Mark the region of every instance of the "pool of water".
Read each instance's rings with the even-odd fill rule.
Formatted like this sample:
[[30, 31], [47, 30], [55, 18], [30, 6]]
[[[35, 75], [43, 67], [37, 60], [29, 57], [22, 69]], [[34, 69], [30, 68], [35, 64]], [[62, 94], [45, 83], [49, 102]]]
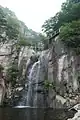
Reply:
[[68, 110], [58, 109], [44, 108], [0, 108], [0, 120], [67, 120], [68, 116], [67, 111]]

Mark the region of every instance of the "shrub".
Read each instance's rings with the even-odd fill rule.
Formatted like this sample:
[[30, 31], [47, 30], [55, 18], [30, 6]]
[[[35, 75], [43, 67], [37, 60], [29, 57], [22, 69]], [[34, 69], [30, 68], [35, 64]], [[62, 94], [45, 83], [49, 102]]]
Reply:
[[7, 70], [7, 80], [8, 84], [10, 81], [13, 87], [16, 83], [16, 81], [18, 76], [19, 70], [18, 72], [18, 67], [14, 64], [13, 64], [10, 66], [9, 67]]
[[79, 53], [80, 55], [80, 20], [76, 21], [74, 21], [70, 23], [66, 23], [65, 25], [61, 27], [60, 31], [60, 35], [59, 36], [61, 41], [64, 43], [66, 47], [71, 48], [78, 54]]
[[1, 73], [4, 69], [2, 65], [0, 63], [0, 71]]
[[45, 80], [44, 84], [44, 88], [47, 90], [50, 88], [55, 89], [55, 87], [54, 83], [49, 81], [50, 80]]

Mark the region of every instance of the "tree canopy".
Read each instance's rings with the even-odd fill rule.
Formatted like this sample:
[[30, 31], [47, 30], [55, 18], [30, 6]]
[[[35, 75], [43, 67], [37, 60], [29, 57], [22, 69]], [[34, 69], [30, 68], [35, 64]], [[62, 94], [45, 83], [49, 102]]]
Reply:
[[18, 45], [24, 46], [28, 46], [32, 45], [33, 47], [36, 43], [38, 44], [43, 38], [43, 36], [42, 36], [38, 33], [34, 31], [33, 30], [28, 28], [25, 24], [25, 23], [19, 20], [18, 19], [15, 14], [15, 13], [8, 9], [9, 8], [5, 8], [1, 6], [0, 6], [0, 42], [4, 42], [3, 43], [11, 41], [14, 43], [15, 42], [20, 44]]
[[42, 27], [42, 30], [46, 33], [48, 37], [52, 37], [55, 34], [57, 33], [55, 32], [59, 32], [59, 39], [60, 37], [59, 41], [60, 39], [64, 44], [67, 47], [72, 49], [78, 54], [80, 54], [80, 0], [66, 0], [66, 2], [62, 4], [60, 12], [58, 12], [55, 16], [50, 18], [51, 19], [46, 20]]
[[57, 13], [54, 17], [52, 17], [44, 22], [43, 27], [42, 25], [42, 30], [48, 35], [46, 36], [52, 37], [55, 33], [55, 32], [59, 30], [59, 28], [65, 24], [66, 23], [71, 22], [75, 20], [79, 20], [80, 18], [80, 0], [67, 0], [66, 2], [62, 4], [61, 11]]
[[64, 42], [67, 47], [71, 48], [75, 48], [80, 47], [80, 20], [78, 21], [73, 21], [69, 23], [67, 23], [63, 26], [61, 27], [60, 34], [60, 39]]

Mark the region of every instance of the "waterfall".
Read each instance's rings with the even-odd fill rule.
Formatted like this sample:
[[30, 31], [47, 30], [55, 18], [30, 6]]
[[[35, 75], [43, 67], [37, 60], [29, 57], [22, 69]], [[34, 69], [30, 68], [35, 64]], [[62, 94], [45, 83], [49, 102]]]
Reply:
[[65, 55], [64, 55], [59, 59], [58, 64], [58, 78], [60, 82], [61, 80], [61, 74], [63, 67], [63, 66]]
[[33, 102], [33, 106], [37, 108], [37, 107], [41, 108], [39, 107], [44, 107], [44, 93], [43, 95], [44, 87], [43, 89], [44, 76], [43, 68], [41, 66], [41, 62], [39, 62], [38, 71], [37, 69], [37, 74], [36, 79], [34, 87], [35, 86], [34, 90], [35, 88], [35, 92]]
[[45, 76], [47, 72], [48, 66], [48, 59], [45, 53], [46, 52], [42, 52], [42, 53], [38, 61], [34, 63], [31, 70], [30, 71], [29, 78], [28, 76], [29, 80], [28, 89], [27, 100], [27, 104], [28, 106], [39, 107], [44, 107], [45, 105], [44, 99], [45, 95], [44, 90], [44, 84]]
[[28, 75], [26, 75], [29, 79], [29, 75], [32, 68], [32, 64], [30, 67], [31, 60], [29, 58], [26, 64], [26, 69], [27, 73], [26, 74]]
[[[75, 73], [76, 73], [75, 64], [71, 65], [73, 66], [73, 71], [72, 69], [73, 73], [73, 89], [75, 92], [78, 88], [78, 84], [77, 77]], [[73, 56], [73, 61], [74, 61], [74, 57]], [[74, 63], [74, 62], [73, 62], [73, 63]]]
[[26, 64], [26, 77], [25, 88], [22, 93], [22, 98], [21, 98], [17, 107], [20, 106], [20, 107], [23, 106], [25, 107], [26, 106], [30, 107], [31, 106], [33, 105], [31, 104], [33, 99], [32, 100], [33, 92], [33, 84], [36, 80], [36, 76], [38, 67], [39, 60], [37, 63], [36, 60], [34, 62], [30, 59], [29, 58]]
[[43, 51], [40, 56], [40, 59], [37, 55], [32, 57], [31, 55], [31, 58], [27, 61], [26, 68], [26, 80], [24, 92], [22, 93], [22, 97], [17, 107], [19, 106], [23, 106], [26, 107], [24, 106], [31, 107], [40, 108], [44, 108], [45, 104], [46, 104], [45, 99], [45, 95], [44, 84], [44, 80], [48, 78], [44, 78], [46, 77], [45, 76], [47, 77], [48, 65], [48, 51], [44, 52], [46, 51]]
[[35, 83], [38, 69], [38, 66], [40, 61], [36, 62], [33, 64], [33, 65], [28, 78], [29, 78], [28, 90], [27, 97], [27, 105], [29, 106], [33, 106], [33, 101], [34, 91], [33, 84]]

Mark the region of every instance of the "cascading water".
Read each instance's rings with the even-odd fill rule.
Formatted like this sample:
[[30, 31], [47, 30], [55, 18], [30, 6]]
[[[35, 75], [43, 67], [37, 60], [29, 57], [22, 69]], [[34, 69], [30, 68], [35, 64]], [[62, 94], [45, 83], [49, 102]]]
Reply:
[[21, 99], [18, 105], [18, 106], [22, 106], [26, 107], [25, 106], [38, 108], [42, 107], [41, 108], [43, 107], [44, 108], [46, 104], [44, 103], [46, 103], [45, 100], [46, 99], [45, 96], [44, 81], [47, 74], [48, 68], [48, 50], [46, 53], [44, 52], [43, 51], [40, 57], [38, 61], [38, 59], [33, 60], [35, 59], [30, 59], [32, 60], [29, 59], [27, 63], [27, 67], [26, 78], [27, 80], [25, 84], [28, 84], [27, 85], [27, 86], [25, 85], [25, 89], [23, 93], [22, 94], [22, 101]]
[[28, 77], [29, 81], [28, 87], [27, 100], [27, 106], [40, 107], [44, 107], [45, 105], [44, 98], [45, 100], [44, 85], [45, 75], [46, 75], [48, 64], [48, 58], [46, 58], [44, 52], [42, 52], [42, 54], [37, 62], [34, 63], [31, 70], [30, 69], [30, 73]]
[[[17, 108], [19, 106], [20, 109], [20, 106], [24, 106], [25, 108], [25, 106], [30, 107], [31, 105], [30, 106], [29, 102], [31, 100], [31, 96], [32, 86], [33, 83], [35, 80], [37, 70], [36, 66], [37, 68], [36, 64], [37, 66], [37, 62], [35, 61], [37, 61], [36, 56], [33, 56], [33, 60], [31, 56], [30, 60], [29, 58], [26, 64], [26, 77], [25, 88], [21, 94], [22, 94], [22, 97], [19, 102]], [[35, 70], [36, 68], [36, 72]], [[29, 101], [29, 99], [30, 97], [30, 99]], [[34, 78], [34, 81], [33, 80]]]
[[33, 86], [36, 80], [37, 73], [38, 67], [40, 61], [37, 62], [33, 64], [35, 65], [33, 65], [28, 78], [29, 80], [28, 88], [27, 99], [27, 106], [33, 106], [33, 100], [34, 94], [34, 90]]
[[65, 56], [64, 54], [59, 60], [58, 65], [58, 78], [60, 82], [61, 80], [61, 73], [63, 68], [63, 64]]

